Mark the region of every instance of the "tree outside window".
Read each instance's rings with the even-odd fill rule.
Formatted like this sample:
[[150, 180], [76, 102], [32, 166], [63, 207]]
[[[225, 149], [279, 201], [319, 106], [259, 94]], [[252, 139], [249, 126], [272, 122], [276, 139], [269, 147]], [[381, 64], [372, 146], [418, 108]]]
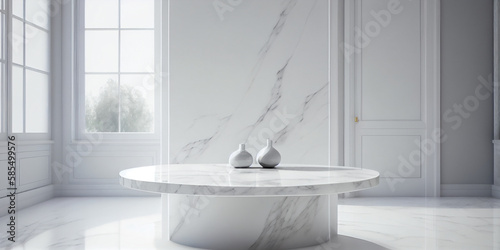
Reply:
[[83, 74], [85, 95], [84, 99], [84, 132], [128, 133], [133, 132], [154, 132], [155, 116], [155, 88], [150, 84], [144, 84], [155, 75], [154, 69], [158, 68], [155, 58], [158, 34], [155, 20], [155, 0], [85, 0], [84, 7], [84, 27], [83, 31], [84, 41], [84, 64]]

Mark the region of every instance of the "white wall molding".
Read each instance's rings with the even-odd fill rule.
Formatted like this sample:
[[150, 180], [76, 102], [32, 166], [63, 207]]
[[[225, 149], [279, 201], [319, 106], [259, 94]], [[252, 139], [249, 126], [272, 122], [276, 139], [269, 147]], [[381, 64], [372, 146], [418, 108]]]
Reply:
[[[424, 39], [427, 41], [424, 44], [425, 48], [424, 63], [425, 69], [424, 78], [427, 83], [426, 88], [428, 98], [425, 107], [428, 114], [426, 136], [425, 140], [434, 140], [437, 145], [441, 144], [440, 138], [435, 138], [435, 133], [441, 130], [440, 116], [441, 98], [441, 42], [440, 38], [441, 32], [441, 0], [427, 0], [423, 2], [424, 11], [428, 17], [423, 19], [424, 30], [426, 31]], [[440, 147], [437, 146], [435, 152], [427, 157], [426, 168], [424, 172], [426, 180], [426, 196], [440, 197], [441, 171], [441, 154]]]
[[[494, 176], [493, 178], [494, 182], [492, 186], [492, 196], [498, 198], [500, 198], [500, 140], [493, 140], [493, 145], [494, 149], [493, 153], [494, 155], [493, 172]], [[497, 89], [496, 91], [495, 90], [497, 96], [498, 94]]]
[[493, 173], [494, 175], [493, 180], [494, 184], [492, 187], [492, 193], [493, 197], [500, 198], [500, 131], [500, 124], [499, 117], [500, 119], [499, 96], [499, 89], [498, 82], [499, 84], [500, 52], [500, 5], [499, 0], [494, 0], [494, 25], [493, 23], [494, 31], [494, 63], [493, 67], [494, 89], [494, 103], [493, 101], [494, 109], [493, 115], [494, 117], [494, 123], [493, 130], [494, 138], [493, 143], [494, 151], [493, 149], [494, 160]]
[[[45, 201], [52, 199], [54, 196], [54, 185], [48, 185], [42, 187], [30, 190], [16, 194], [16, 211], [20, 210]], [[0, 200], [0, 207], [2, 208], [0, 211], [0, 217], [8, 214], [7, 208], [9, 207], [10, 199], [9, 197], [2, 197]]]
[[493, 185], [491, 186], [492, 190], [492, 197], [497, 198], [499, 198], [500, 200], [500, 186], [496, 185]]
[[133, 190], [122, 187], [119, 183], [115, 184], [106, 184], [102, 185], [92, 184], [81, 185], [61, 184], [54, 186], [54, 193], [56, 197], [120, 197], [124, 196], [131, 197], [150, 197], [159, 196], [159, 194]]
[[330, 20], [329, 37], [330, 55], [329, 60], [330, 62], [329, 83], [330, 123], [330, 137], [329, 146], [330, 148], [329, 165], [344, 165], [344, 82], [344, 51], [341, 45], [344, 40], [344, 0], [332, 0], [330, 3], [329, 22]]
[[441, 184], [441, 197], [492, 197], [492, 186], [487, 184]]

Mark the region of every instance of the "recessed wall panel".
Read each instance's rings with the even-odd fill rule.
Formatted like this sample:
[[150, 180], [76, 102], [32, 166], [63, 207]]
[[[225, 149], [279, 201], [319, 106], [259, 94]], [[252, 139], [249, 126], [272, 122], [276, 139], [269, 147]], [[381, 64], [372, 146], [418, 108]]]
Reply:
[[421, 175], [421, 161], [420, 136], [412, 135], [392, 135], [388, 136], [384, 135], [364, 135], [361, 139], [361, 146], [362, 168], [371, 169], [380, 172], [380, 177], [415, 178], [419, 178]]
[[1, 162], [0, 160], [0, 166], [3, 171], [0, 171], [0, 190], [5, 190], [8, 186], [7, 179], [8, 163], [6, 160], [2, 160]]
[[17, 165], [19, 176], [17, 176], [19, 182], [18, 182], [21, 186], [40, 181], [46, 180], [50, 178], [49, 156], [41, 156], [25, 158], [21, 158], [20, 159], [18, 155]]

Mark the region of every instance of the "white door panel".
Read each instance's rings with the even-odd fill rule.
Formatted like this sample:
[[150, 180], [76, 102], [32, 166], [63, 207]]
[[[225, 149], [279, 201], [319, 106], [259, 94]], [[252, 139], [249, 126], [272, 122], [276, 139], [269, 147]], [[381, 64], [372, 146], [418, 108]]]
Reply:
[[398, 7], [390, 8], [392, 1], [384, 0], [366, 0], [361, 2], [360, 28], [370, 42], [361, 50], [361, 70], [360, 113], [364, 121], [370, 120], [374, 121], [421, 120], [421, 68], [421, 64], [420, 1], [402, 1]]
[[[357, 96], [358, 104], [356, 110], [362, 121], [387, 121], [391, 123], [397, 121], [421, 121], [421, 108], [423, 103], [421, 73], [421, 52], [420, 1], [404, 1], [393, 11], [389, 11], [390, 0], [361, 0], [360, 5], [359, 27], [368, 37], [372, 34], [368, 44], [361, 49], [358, 58], [360, 62], [359, 77], [357, 84]], [[380, 31], [375, 33], [371, 27], [379, 27]]]
[[372, 169], [380, 172], [380, 177], [385, 178], [393, 176], [395, 175], [391, 173], [397, 173], [406, 178], [421, 178], [421, 167], [422, 169], [420, 146], [421, 137], [417, 135], [390, 135], [386, 136], [382, 135], [362, 135], [360, 144], [361, 166], [364, 168]]

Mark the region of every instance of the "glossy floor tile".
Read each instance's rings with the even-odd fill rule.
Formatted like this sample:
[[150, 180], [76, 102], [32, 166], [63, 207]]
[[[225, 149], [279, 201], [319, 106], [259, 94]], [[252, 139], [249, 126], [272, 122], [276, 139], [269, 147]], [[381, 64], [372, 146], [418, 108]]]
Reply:
[[[308, 248], [308, 250], [341, 249], [500, 249], [500, 199], [487, 198], [353, 198], [339, 200], [339, 238], [335, 241], [319, 246]], [[192, 249], [172, 243], [161, 244], [160, 198], [100, 198], [57, 198], [17, 212], [18, 217], [16, 243], [12, 244], [6, 238], [6, 233], [1, 234], [0, 249]], [[7, 228], [8, 218], [3, 216], [0, 220], [2, 227]]]

